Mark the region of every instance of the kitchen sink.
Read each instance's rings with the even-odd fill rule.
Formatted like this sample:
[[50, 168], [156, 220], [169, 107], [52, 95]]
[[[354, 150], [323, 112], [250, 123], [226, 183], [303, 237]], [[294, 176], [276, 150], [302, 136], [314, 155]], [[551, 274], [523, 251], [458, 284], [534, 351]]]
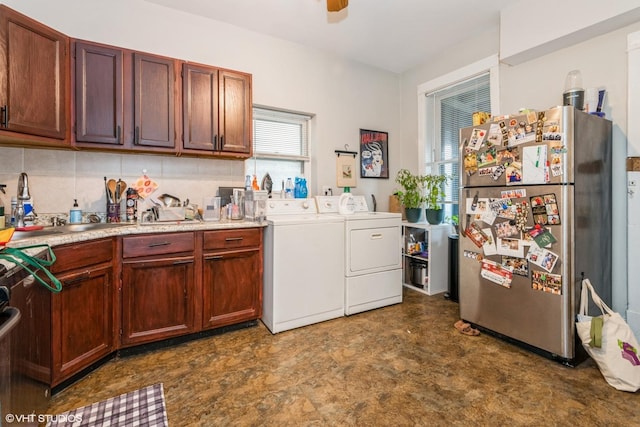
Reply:
[[25, 239], [30, 238], [47, 236], [51, 235], [62, 234], [63, 231], [56, 229], [40, 229], [42, 230], [20, 231], [15, 231], [11, 239], [12, 241]]
[[53, 226], [53, 230], [57, 229], [64, 233], [73, 232], [71, 233], [80, 232], [90, 231], [97, 230], [101, 230], [126, 226], [131, 226], [135, 224], [123, 223], [83, 223], [81, 224], [70, 224], [62, 226], [54, 227]]
[[13, 241], [31, 238], [50, 236], [73, 233], [85, 232], [97, 230], [103, 230], [135, 225], [134, 224], [122, 223], [84, 223], [80, 224], [70, 224], [62, 226], [48, 227], [39, 230], [19, 231], [15, 231], [11, 239]]

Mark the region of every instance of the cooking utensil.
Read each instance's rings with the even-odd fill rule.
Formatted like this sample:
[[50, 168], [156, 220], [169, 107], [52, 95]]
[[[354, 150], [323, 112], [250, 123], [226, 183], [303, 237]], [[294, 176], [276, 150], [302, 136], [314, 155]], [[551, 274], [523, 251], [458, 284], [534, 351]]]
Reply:
[[116, 200], [116, 192], [117, 182], [113, 179], [109, 179], [107, 182], [107, 186], [109, 194], [109, 199], [113, 204]]
[[127, 187], [127, 183], [125, 181], [121, 180], [120, 180], [119, 199], [120, 200], [121, 200], [126, 191]]

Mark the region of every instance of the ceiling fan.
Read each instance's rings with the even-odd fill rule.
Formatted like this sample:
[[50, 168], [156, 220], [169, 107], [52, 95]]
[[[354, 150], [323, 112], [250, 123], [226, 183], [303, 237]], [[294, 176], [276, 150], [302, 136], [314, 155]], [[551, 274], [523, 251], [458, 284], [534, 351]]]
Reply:
[[348, 0], [327, 0], [327, 10], [330, 12], [336, 12], [340, 11], [348, 6]]

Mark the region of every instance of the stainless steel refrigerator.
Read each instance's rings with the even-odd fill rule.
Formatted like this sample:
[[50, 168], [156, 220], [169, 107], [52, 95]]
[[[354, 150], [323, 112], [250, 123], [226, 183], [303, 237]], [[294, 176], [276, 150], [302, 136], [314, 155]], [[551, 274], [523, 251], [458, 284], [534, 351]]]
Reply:
[[508, 117], [460, 130], [460, 180], [459, 301], [461, 318], [479, 328], [566, 364], [575, 365], [586, 357], [581, 345], [577, 344], [574, 323], [578, 307], [582, 276], [588, 278], [606, 303], [611, 305], [611, 121], [581, 112], [573, 107], [558, 107], [544, 111], [530, 111], [515, 117]]

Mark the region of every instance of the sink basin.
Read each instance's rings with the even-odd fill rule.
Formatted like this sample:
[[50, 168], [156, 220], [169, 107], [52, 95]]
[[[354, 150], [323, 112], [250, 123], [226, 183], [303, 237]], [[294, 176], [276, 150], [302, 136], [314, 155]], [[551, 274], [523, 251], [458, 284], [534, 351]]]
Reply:
[[121, 223], [83, 223], [81, 224], [69, 224], [64, 226], [48, 227], [39, 230], [21, 231], [15, 231], [11, 239], [13, 241], [31, 238], [65, 234], [91, 231], [96, 230], [102, 230], [134, 225], [135, 224]]
[[12, 241], [25, 239], [30, 238], [39, 237], [58, 234], [62, 234], [62, 230], [46, 229], [41, 230], [23, 231], [15, 231], [11, 239]]
[[101, 230], [120, 227], [133, 225], [134, 224], [122, 223], [83, 223], [81, 224], [70, 224], [63, 226], [55, 227], [53, 228], [65, 233], [72, 232], [81, 232], [97, 230]]

